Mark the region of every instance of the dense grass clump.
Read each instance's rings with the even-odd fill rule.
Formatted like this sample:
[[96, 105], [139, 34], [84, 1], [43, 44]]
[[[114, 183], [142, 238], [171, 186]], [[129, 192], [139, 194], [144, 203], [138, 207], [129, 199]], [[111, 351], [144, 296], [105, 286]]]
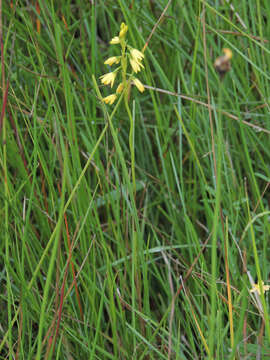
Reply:
[[[270, 4], [268, 0], [248, 1], [175, 0], [119, 1], [27, 1], [0, 2], [2, 13], [0, 36], [3, 40], [1, 52], [1, 150], [0, 158], [2, 181], [0, 189], [2, 229], [1, 235], [0, 359], [127, 359], [270, 359], [269, 289], [269, 215], [270, 153], [269, 149], [270, 49]], [[125, 61], [103, 64], [107, 58], [128, 55], [109, 42], [119, 34], [120, 27], [124, 29], [129, 46], [142, 52], [138, 74], [130, 73], [136, 64], [124, 70]], [[118, 67], [124, 86], [116, 97], [110, 97], [117, 89], [102, 76]], [[232, 51], [232, 59], [227, 58], [229, 71], [220, 75], [213, 64], [224, 48]]]

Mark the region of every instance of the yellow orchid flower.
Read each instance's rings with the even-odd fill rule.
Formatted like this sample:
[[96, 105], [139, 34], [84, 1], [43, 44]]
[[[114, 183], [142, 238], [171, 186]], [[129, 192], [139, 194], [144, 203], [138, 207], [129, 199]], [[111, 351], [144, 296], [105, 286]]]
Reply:
[[117, 74], [116, 72], [110, 72], [105, 74], [100, 77], [101, 78], [101, 82], [106, 85], [111, 85], [111, 89], [112, 88]]

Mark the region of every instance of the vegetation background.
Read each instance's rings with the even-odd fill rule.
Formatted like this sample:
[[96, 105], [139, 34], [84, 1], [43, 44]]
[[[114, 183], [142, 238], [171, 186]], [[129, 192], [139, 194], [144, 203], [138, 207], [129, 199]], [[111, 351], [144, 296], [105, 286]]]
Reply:
[[[0, 1], [1, 71], [1, 178], [0, 197], [1, 235], [0, 359], [213, 359], [270, 359], [269, 294], [262, 291], [269, 278], [269, 218], [270, 150], [269, 146], [270, 52], [270, 2], [266, 0], [183, 0], [29, 1]], [[112, 91], [100, 83], [99, 76], [111, 70], [103, 62], [115, 54], [116, 48], [108, 45], [111, 38], [118, 35], [121, 22], [127, 23], [129, 44], [138, 49], [145, 49], [144, 70], [138, 76], [146, 87], [143, 95], [132, 86], [129, 102], [133, 121], [131, 125], [123, 103], [111, 117], [114, 106], [102, 104], [99, 92], [105, 97]], [[221, 81], [212, 64], [223, 48], [230, 48], [233, 54], [231, 71]], [[135, 158], [136, 193], [131, 186], [130, 125], [134, 126], [133, 150]], [[256, 282], [261, 292], [249, 292]]]

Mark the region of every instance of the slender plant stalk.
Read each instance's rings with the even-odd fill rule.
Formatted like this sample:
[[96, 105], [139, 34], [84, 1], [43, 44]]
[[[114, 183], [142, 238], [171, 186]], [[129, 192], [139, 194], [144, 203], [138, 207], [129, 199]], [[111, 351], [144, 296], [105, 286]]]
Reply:
[[133, 117], [131, 113], [128, 101], [128, 93], [126, 93], [124, 99], [125, 99], [125, 103], [126, 111], [127, 111], [130, 122], [129, 141], [129, 145], [131, 157], [131, 163], [132, 181], [134, 197], [136, 194], [136, 184], [135, 165], [135, 146], [134, 142], [135, 136], [135, 119], [133, 119]]
[[228, 225], [228, 217], [226, 217], [226, 226], [225, 230], [226, 238], [224, 243], [225, 261], [226, 278], [227, 286], [228, 303], [229, 311], [230, 334], [231, 349], [233, 349], [234, 345], [234, 329], [233, 318], [232, 299], [231, 292], [230, 277], [229, 264], [228, 251], [229, 247], [228, 230], [229, 232]]
[[221, 107], [222, 97], [223, 83], [221, 82], [219, 87], [218, 100], [218, 107], [219, 111], [216, 115], [216, 134], [214, 135], [215, 145], [217, 144], [216, 170], [215, 187], [215, 202], [214, 207], [213, 226], [212, 230], [213, 234], [212, 236], [211, 253], [211, 308], [210, 331], [209, 336], [210, 360], [215, 357], [214, 352], [215, 346], [216, 318], [216, 305], [217, 289], [216, 285], [217, 271], [217, 242], [219, 230], [220, 222], [221, 195], [221, 191], [222, 179], [221, 175], [222, 159], [222, 140], [222, 128]]

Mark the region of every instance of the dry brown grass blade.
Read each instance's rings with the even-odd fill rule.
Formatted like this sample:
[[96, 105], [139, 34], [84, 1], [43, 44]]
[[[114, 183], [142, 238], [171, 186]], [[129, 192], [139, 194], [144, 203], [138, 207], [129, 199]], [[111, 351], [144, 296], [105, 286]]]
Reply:
[[241, 122], [246, 125], [252, 128], [258, 132], [263, 132], [269, 134], [270, 134], [270, 131], [261, 127], [257, 125], [255, 125], [244, 120], [242, 120], [238, 117], [226, 111], [219, 109], [218, 109], [211, 105], [196, 99], [190, 96], [185, 95], [175, 92], [173, 92], [159, 88], [146, 85], [143, 86], [147, 89], [148, 89], [156, 91], [173, 96], [176, 96], [188, 101], [190, 101], [197, 104], [206, 107], [211, 109], [209, 110], [214, 110], [218, 111], [227, 117], [234, 120]]
[[160, 16], [160, 17], [154, 26], [150, 34], [147, 39], [145, 44], [142, 50], [143, 53], [146, 49], [153, 35], [156, 30], [156, 29], [164, 16], [165, 16], [165, 14], [169, 7], [172, 1], [173, 0], [169, 0], [162, 13]]

